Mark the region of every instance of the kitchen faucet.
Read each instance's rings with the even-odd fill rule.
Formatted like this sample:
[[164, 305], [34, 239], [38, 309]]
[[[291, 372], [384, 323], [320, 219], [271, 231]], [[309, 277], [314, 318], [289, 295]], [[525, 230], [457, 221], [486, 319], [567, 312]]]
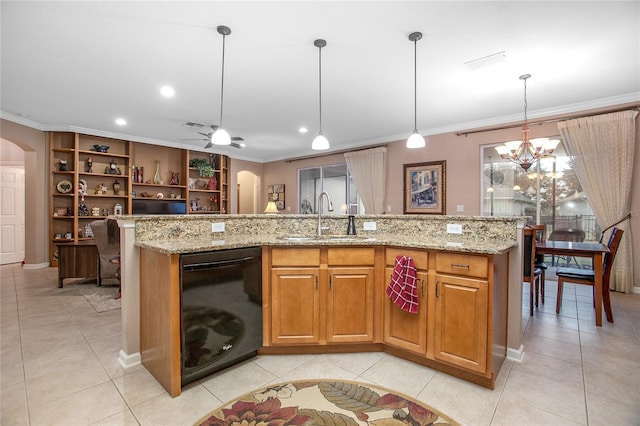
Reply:
[[328, 203], [328, 211], [333, 211], [333, 205], [330, 198], [329, 194], [325, 191], [321, 192], [318, 198], [318, 238], [321, 238], [322, 236], [321, 218], [321, 214], [323, 206], [322, 201], [323, 203], [323, 195], [326, 196]]

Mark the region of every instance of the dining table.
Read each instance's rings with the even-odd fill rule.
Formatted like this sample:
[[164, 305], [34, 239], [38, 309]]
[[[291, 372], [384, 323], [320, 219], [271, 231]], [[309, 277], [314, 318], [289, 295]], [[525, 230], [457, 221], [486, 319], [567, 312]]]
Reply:
[[543, 242], [537, 242], [535, 250], [537, 255], [546, 255], [567, 256], [591, 258], [594, 270], [594, 293], [595, 315], [596, 326], [602, 326], [603, 269], [603, 255], [609, 252], [609, 247], [605, 244], [593, 242], [576, 242], [547, 240]]

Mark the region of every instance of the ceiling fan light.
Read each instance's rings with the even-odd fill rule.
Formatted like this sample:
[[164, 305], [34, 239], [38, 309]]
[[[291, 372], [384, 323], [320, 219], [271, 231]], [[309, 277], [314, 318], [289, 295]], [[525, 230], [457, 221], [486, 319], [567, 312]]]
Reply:
[[406, 147], [411, 149], [416, 148], [422, 148], [426, 146], [425, 141], [422, 135], [421, 135], [416, 131], [414, 131], [410, 137], [408, 139], [406, 143]]
[[212, 134], [211, 139], [211, 141], [213, 145], [230, 145], [231, 143], [231, 138], [228, 132], [222, 128], [220, 127]]
[[329, 142], [327, 138], [321, 133], [319, 133], [314, 139], [312, 143], [312, 149], [315, 150], [326, 150], [330, 148]]

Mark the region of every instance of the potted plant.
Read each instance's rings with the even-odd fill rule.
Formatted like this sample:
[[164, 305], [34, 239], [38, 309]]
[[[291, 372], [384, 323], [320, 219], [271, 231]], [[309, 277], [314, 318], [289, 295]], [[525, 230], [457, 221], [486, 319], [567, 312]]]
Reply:
[[198, 158], [194, 158], [189, 161], [189, 167], [196, 169], [201, 177], [210, 177], [214, 176], [214, 170], [206, 159]]

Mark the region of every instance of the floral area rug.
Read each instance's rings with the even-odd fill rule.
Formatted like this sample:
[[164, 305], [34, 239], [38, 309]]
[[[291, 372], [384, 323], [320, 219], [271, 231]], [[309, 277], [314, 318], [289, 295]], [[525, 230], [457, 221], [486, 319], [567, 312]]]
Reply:
[[74, 285], [84, 297], [94, 308], [98, 312], [105, 312], [118, 309], [121, 309], [121, 303], [120, 299], [115, 299], [118, 292], [118, 285], [111, 285], [103, 284], [102, 286], [98, 287], [95, 282], [89, 283], [75, 282]]
[[343, 425], [347, 426], [368, 425], [384, 426], [403, 425], [422, 426], [429, 425], [459, 425], [455, 421], [436, 410], [411, 398], [374, 385], [353, 382], [332, 380], [308, 380], [272, 385], [245, 395], [217, 409], [199, 421], [196, 425], [279, 425]]

